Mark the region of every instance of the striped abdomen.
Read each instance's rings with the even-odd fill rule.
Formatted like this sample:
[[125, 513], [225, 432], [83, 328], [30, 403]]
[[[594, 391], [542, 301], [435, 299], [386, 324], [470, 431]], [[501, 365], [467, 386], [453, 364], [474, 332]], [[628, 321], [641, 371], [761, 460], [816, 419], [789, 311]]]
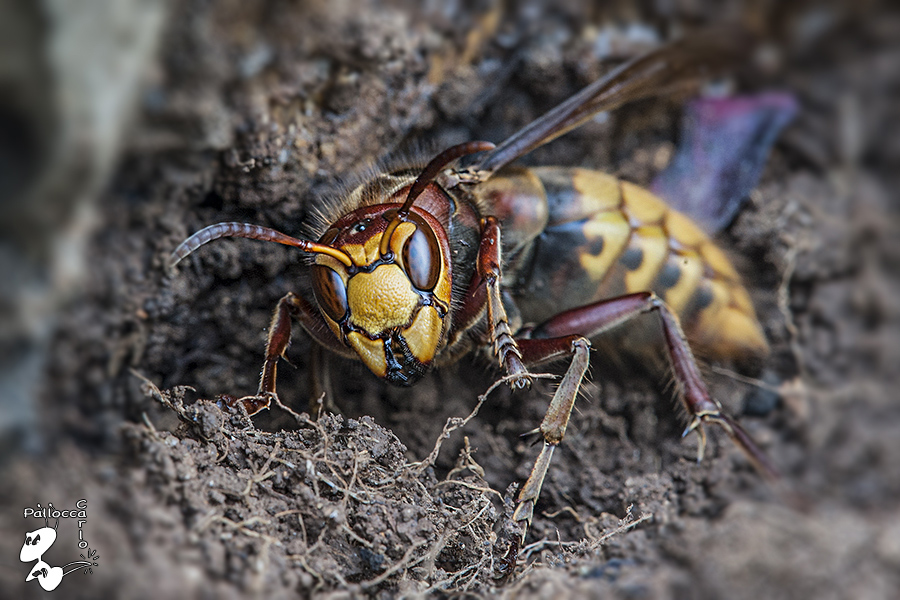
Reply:
[[539, 323], [564, 310], [626, 293], [653, 290], [677, 313], [691, 342], [701, 351], [722, 358], [764, 354], [769, 350], [748, 294], [730, 261], [708, 236], [686, 216], [668, 207], [661, 199], [641, 187], [600, 172], [577, 168], [546, 167], [505, 172], [487, 183], [478, 191], [482, 207], [501, 218], [510, 274], [505, 283], [515, 299], [525, 322]]

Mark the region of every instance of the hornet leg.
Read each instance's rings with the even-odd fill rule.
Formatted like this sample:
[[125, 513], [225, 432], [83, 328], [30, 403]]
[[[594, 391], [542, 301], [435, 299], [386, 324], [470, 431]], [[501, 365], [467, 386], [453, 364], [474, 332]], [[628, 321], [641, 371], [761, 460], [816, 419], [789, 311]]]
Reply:
[[574, 358], [553, 398], [539, 431], [545, 443], [519, 496], [513, 519], [522, 524], [523, 538], [525, 529], [533, 517], [533, 510], [554, 450], [562, 440], [580, 384], [587, 367], [589, 343], [585, 340], [617, 327], [642, 314], [652, 312], [659, 315], [664, 334], [667, 353], [671, 363], [682, 401], [690, 419], [685, 434], [697, 430], [700, 437], [698, 461], [702, 457], [706, 440], [703, 425], [711, 423], [721, 426], [761, 472], [772, 480], [778, 477], [778, 472], [768, 458], [739, 424], [723, 412], [720, 404], [710, 395], [678, 321], [661, 299], [651, 292], [641, 292], [599, 302], [563, 312], [530, 331], [530, 338], [516, 340], [525, 364], [530, 365], [562, 357], [567, 353], [573, 354]]
[[[249, 415], [253, 415], [269, 407], [272, 397], [276, 396], [277, 367], [279, 359], [284, 358], [291, 339], [292, 318], [297, 319], [318, 343], [343, 355], [347, 355], [347, 349], [343, 348], [328, 328], [323, 319], [316, 309], [303, 298], [293, 293], [289, 293], [280, 299], [271, 319], [266, 347], [266, 357], [261, 371], [259, 387], [256, 395], [242, 397], [236, 401], [243, 404]], [[311, 410], [313, 405], [311, 400]]]
[[501, 273], [501, 234], [499, 222], [495, 217], [485, 217], [483, 221], [483, 226], [478, 256], [477, 273], [480, 280], [473, 289], [477, 292], [483, 287], [486, 298], [491, 341], [500, 363], [508, 375], [517, 376], [509, 381], [511, 386], [521, 388], [530, 386], [532, 379], [522, 360], [521, 352], [510, 328], [507, 314], [502, 302], [500, 285]]
[[578, 334], [548, 339], [525, 339], [518, 341], [526, 363], [532, 365], [570, 355], [573, 359], [555, 392], [544, 418], [535, 433], [540, 433], [543, 439], [543, 446], [528, 479], [519, 493], [516, 508], [513, 514], [513, 520], [521, 525], [521, 533], [523, 541], [528, 526], [532, 521], [534, 506], [538, 498], [555, 449], [563, 439], [581, 382], [589, 364], [590, 341]]
[[291, 338], [291, 317], [301, 310], [297, 296], [291, 292], [280, 299], [271, 319], [266, 346], [266, 357], [261, 371], [259, 387], [256, 395], [239, 398], [237, 402], [242, 403], [247, 412], [251, 416], [269, 407], [272, 397], [276, 395], [277, 364], [279, 359], [284, 357]]

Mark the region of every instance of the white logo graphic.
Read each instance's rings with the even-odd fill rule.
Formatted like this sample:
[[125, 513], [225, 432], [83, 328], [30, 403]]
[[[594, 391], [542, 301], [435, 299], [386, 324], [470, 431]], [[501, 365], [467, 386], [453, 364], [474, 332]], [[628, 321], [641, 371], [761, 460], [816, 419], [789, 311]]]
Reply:
[[[97, 566], [99, 557], [96, 550], [91, 551], [83, 537], [82, 528], [87, 519], [86, 512], [87, 500], [80, 500], [76, 505], [78, 510], [56, 510], [50, 502], [48, 508], [42, 508], [39, 502], [36, 509], [28, 508], [24, 509], [25, 518], [32, 516], [43, 518], [46, 526], [27, 533], [24, 544], [20, 552], [20, 561], [27, 563], [37, 561], [29, 570], [25, 582], [37, 579], [44, 591], [52, 591], [56, 589], [64, 576], [83, 568], [85, 573], [93, 573], [92, 567]], [[82, 560], [71, 562], [61, 567], [53, 567], [43, 560], [43, 556], [56, 540], [60, 517], [65, 518], [77, 518], [79, 526], [79, 548], [87, 549], [87, 556], [80, 554]], [[55, 525], [50, 528], [50, 518], [55, 518]]]

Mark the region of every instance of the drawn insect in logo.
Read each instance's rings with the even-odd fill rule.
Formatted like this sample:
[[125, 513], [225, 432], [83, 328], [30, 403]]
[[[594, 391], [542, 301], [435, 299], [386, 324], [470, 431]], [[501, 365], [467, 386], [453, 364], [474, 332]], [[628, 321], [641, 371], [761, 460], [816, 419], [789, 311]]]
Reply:
[[[43, 560], [43, 556], [56, 541], [59, 522], [57, 518], [53, 527], [49, 527], [49, 517], [45, 517], [45, 526], [30, 532], [26, 533], [24, 544], [20, 552], [20, 562], [26, 562], [37, 561], [29, 570], [25, 580], [27, 582], [36, 579], [42, 588], [46, 591], [52, 591], [56, 589], [64, 576], [83, 568], [88, 569], [98, 564], [94, 561], [100, 557], [95, 551], [88, 551], [88, 556], [81, 555], [84, 560], [71, 562], [61, 567], [53, 567]], [[53, 504], [48, 502], [47, 515], [53, 510]], [[41, 509], [39, 502], [36, 508]]]
[[[524, 536], [554, 451], [563, 438], [589, 360], [590, 340], [643, 314], [655, 315], [662, 327], [663, 341], [689, 422], [685, 433], [698, 431], [700, 459], [705, 445], [704, 425], [719, 425], [764, 474], [775, 477], [776, 469], [741, 426], [727, 415], [708, 391], [686, 337], [707, 355], [721, 358], [767, 354], [768, 347], [748, 295], [731, 263], [699, 226], [643, 188], [593, 170], [555, 167], [519, 168], [508, 166], [517, 158], [583, 124], [599, 112], [676, 87], [734, 61], [740, 44], [719, 34], [697, 35], [633, 59], [578, 93], [499, 144], [472, 141], [441, 152], [423, 168], [408, 167], [376, 175], [339, 200], [323, 202], [307, 241], [268, 228], [244, 223], [218, 223], [198, 231], [175, 249], [169, 262], [172, 267], [206, 243], [224, 237], [250, 238], [293, 246], [310, 255], [314, 302], [290, 292], [279, 301], [272, 319], [258, 393], [239, 400], [251, 415], [267, 407], [275, 394], [277, 364], [289, 345], [292, 317], [325, 349], [363, 362], [375, 375], [401, 387], [412, 385], [433, 367], [440, 367], [477, 348], [491, 347], [512, 388], [527, 388], [534, 380], [529, 368], [551, 360], [571, 359], [538, 430], [544, 443], [528, 479], [519, 492], [513, 517]], [[452, 166], [462, 157], [469, 157], [466, 166]]]

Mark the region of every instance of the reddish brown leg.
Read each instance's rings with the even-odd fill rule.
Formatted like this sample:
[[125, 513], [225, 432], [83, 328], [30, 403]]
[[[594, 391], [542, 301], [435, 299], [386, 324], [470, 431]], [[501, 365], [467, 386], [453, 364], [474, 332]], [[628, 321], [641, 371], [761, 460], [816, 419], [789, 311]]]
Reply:
[[272, 316], [266, 347], [266, 357], [261, 371], [259, 388], [256, 395], [243, 397], [237, 400], [243, 404], [249, 415], [253, 415], [269, 407], [272, 397], [276, 395], [276, 384], [278, 360], [284, 357], [291, 338], [291, 317], [296, 318], [318, 343], [346, 355], [346, 350], [342, 350], [338, 342], [327, 328], [321, 317], [312, 306], [301, 297], [293, 293], [287, 293], [279, 302]]
[[[511, 386], [522, 388], [529, 386], [533, 380], [522, 361], [522, 357], [517, 341], [513, 336], [510, 328], [506, 311], [502, 303], [500, 286], [501, 270], [501, 235], [499, 223], [495, 217], [484, 217], [478, 257], [477, 272], [481, 280], [478, 286], [483, 285], [486, 297], [490, 334], [496, 356], [507, 374], [515, 377], [509, 381]], [[479, 298], [477, 293], [472, 297]]]
[[659, 316], [664, 334], [666, 348], [680, 395], [690, 419], [685, 435], [696, 429], [701, 438], [698, 460], [702, 458], [706, 438], [702, 427], [703, 423], [714, 423], [722, 427], [764, 475], [774, 478], [778, 477], [777, 470], [744, 430], [732, 419], [723, 413], [721, 405], [710, 395], [677, 318], [660, 298], [650, 291], [627, 295], [570, 310], [560, 314], [531, 331], [531, 336], [537, 338], [552, 338], [577, 333], [591, 338], [612, 329], [642, 314], [653, 312]]
[[596, 303], [564, 312], [530, 331], [531, 338], [517, 340], [525, 364], [531, 366], [537, 363], [561, 357], [567, 353], [575, 354], [573, 360], [553, 398], [539, 430], [544, 440], [544, 445], [527, 481], [520, 493], [513, 519], [522, 524], [523, 534], [533, 515], [533, 509], [555, 448], [562, 440], [588, 360], [588, 343], [585, 338], [599, 335], [645, 313], [654, 312], [659, 315], [664, 333], [666, 346], [680, 394], [690, 418], [685, 434], [697, 429], [700, 439], [698, 461], [702, 456], [706, 440], [702, 425], [713, 423], [721, 426], [763, 474], [775, 479], [778, 475], [775, 468], [742, 427], [722, 412], [720, 404], [710, 396], [678, 321], [661, 299], [651, 292], [642, 292]]
[[266, 347], [266, 357], [261, 372], [259, 388], [256, 395], [242, 397], [236, 401], [242, 403], [247, 412], [251, 416], [269, 407], [272, 398], [276, 393], [277, 363], [279, 358], [283, 358], [291, 337], [291, 316], [300, 310], [298, 303], [298, 297], [294, 293], [289, 293], [280, 299], [271, 319]]

